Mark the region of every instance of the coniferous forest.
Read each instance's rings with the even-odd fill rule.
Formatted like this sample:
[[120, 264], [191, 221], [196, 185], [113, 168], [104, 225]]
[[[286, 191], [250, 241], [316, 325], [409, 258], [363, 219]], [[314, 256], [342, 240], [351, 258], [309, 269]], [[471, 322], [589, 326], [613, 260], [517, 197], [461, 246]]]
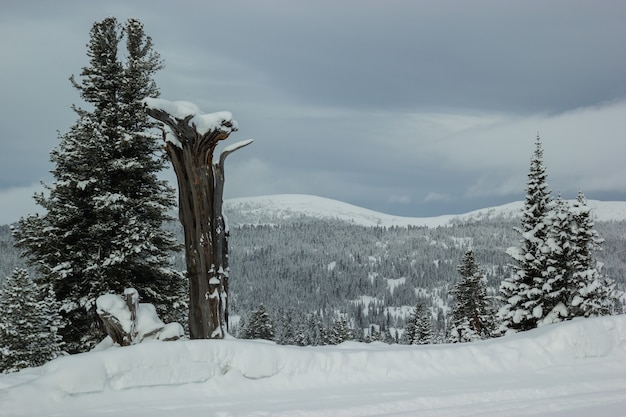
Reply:
[[[471, 248], [476, 262], [485, 275], [488, 295], [496, 297], [501, 280], [510, 275], [512, 260], [505, 250], [518, 244], [518, 235], [514, 229], [520, 225], [520, 219], [506, 216], [457, 222], [445, 227], [366, 227], [335, 220], [306, 217], [284, 220], [283, 224], [245, 225], [246, 215], [236, 210], [227, 211], [230, 220], [231, 298], [231, 333], [237, 335], [240, 329], [237, 319], [243, 317], [242, 327], [262, 304], [276, 327], [276, 339], [282, 334], [280, 327], [288, 315], [291, 323], [303, 323], [312, 335], [306, 334], [302, 344], [321, 344], [318, 328], [330, 330], [336, 320], [343, 316], [348, 318], [353, 329], [360, 328], [364, 337], [389, 330], [394, 340], [402, 333], [418, 302], [425, 302], [430, 309], [435, 340], [444, 340], [455, 302], [452, 291], [462, 277], [457, 270], [467, 250]], [[598, 221], [594, 228], [605, 241], [596, 256], [603, 265], [602, 272], [615, 280], [619, 288], [625, 288], [626, 265], [622, 250], [626, 245], [626, 221]], [[6, 279], [16, 267], [26, 267], [17, 250], [12, 245], [10, 226], [0, 226], [0, 243], [2, 258], [0, 262], [0, 276]], [[182, 252], [172, 253], [174, 267], [182, 271], [185, 265]], [[165, 226], [182, 241], [182, 229], [174, 220]]]

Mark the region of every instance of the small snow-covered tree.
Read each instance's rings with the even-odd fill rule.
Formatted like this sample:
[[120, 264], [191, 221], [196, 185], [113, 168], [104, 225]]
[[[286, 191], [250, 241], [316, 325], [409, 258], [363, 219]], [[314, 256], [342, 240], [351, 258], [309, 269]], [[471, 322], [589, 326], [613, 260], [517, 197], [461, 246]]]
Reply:
[[416, 328], [416, 323], [417, 319], [416, 315], [417, 309], [414, 309], [409, 318], [405, 324], [404, 330], [402, 334], [401, 341], [403, 344], [407, 344], [412, 345], [415, 338], [417, 329]]
[[325, 327], [321, 316], [319, 312], [315, 312], [308, 315], [305, 325], [306, 345], [311, 345], [316, 346], [321, 345], [325, 345], [329, 344], [329, 333]]
[[547, 312], [543, 311], [542, 302], [545, 279], [544, 274], [548, 267], [548, 262], [546, 242], [550, 231], [548, 215], [553, 206], [550, 190], [548, 188], [546, 169], [543, 162], [543, 151], [540, 138], [537, 136], [534, 153], [531, 159], [525, 202], [522, 214], [521, 227], [515, 229], [521, 236], [520, 246], [509, 248], [507, 252], [514, 262], [511, 266], [512, 270], [511, 275], [503, 280], [499, 288], [500, 298], [503, 304], [498, 313], [501, 323], [500, 332], [515, 332], [528, 330], [537, 327], [537, 323]]
[[245, 322], [243, 329], [242, 329], [240, 337], [244, 339], [257, 339], [274, 340], [274, 328], [273, 321], [262, 303], [256, 310], [252, 312]]
[[462, 264], [457, 267], [462, 278], [455, 286], [452, 292], [456, 300], [452, 313], [449, 341], [454, 342], [469, 342], [492, 337], [495, 328], [494, 317], [495, 311], [488, 296], [484, 276], [475, 260], [473, 252], [470, 248], [464, 255]]
[[549, 232], [545, 242], [544, 251], [547, 261], [546, 268], [543, 272], [543, 280], [541, 300], [538, 305], [544, 315], [537, 320], [538, 326], [567, 320], [570, 315], [569, 307], [571, 298], [570, 293], [574, 281], [572, 263], [574, 250], [572, 222], [571, 216], [567, 202], [559, 195], [552, 209], [547, 215], [549, 228]]
[[353, 335], [345, 315], [342, 316], [336, 320], [335, 320], [330, 330], [329, 337], [329, 344], [336, 345], [348, 341], [353, 340]]
[[417, 345], [428, 344], [432, 343], [432, 319], [431, 314], [427, 306], [423, 301], [419, 301], [413, 311], [405, 326], [405, 330], [402, 337], [404, 344]]
[[595, 231], [590, 209], [587, 205], [584, 195], [580, 192], [575, 202], [571, 206], [559, 196], [550, 216], [550, 231], [546, 251], [549, 261], [548, 267], [545, 273], [544, 292], [542, 306], [546, 315], [537, 323], [540, 325], [553, 323], [578, 317], [586, 317], [612, 314], [616, 312], [615, 307], [619, 305], [619, 293], [615, 289], [615, 283], [609, 278], [603, 275], [594, 254], [601, 249], [602, 240]]
[[594, 253], [600, 250], [603, 242], [594, 228], [594, 223], [585, 197], [582, 192], [579, 192], [577, 199], [569, 210], [570, 214], [572, 234], [571, 239], [571, 259], [570, 263], [571, 275], [571, 282], [568, 287], [569, 318], [581, 316], [587, 317], [622, 313], [619, 300], [622, 293], [615, 288], [615, 281], [602, 274], [601, 267], [595, 257]]
[[[94, 346], [105, 335], [94, 323], [96, 298], [103, 293], [119, 293], [128, 287], [137, 287], [143, 299], [155, 305], [162, 317], [176, 320], [184, 306], [179, 299], [183, 292], [181, 275], [170, 266], [170, 253], [178, 247], [174, 235], [161, 229], [162, 224], [170, 219], [169, 211], [175, 206], [173, 189], [157, 176], [166, 164], [158, 137], [149, 131], [154, 125], [147, 116], [141, 100], [160, 94], [152, 77], [162, 67], [162, 63], [141, 23], [130, 18], [123, 28], [112, 16], [92, 25], [88, 47], [89, 65], [82, 69], [80, 81], [71, 77], [72, 83], [87, 104], [87, 109], [72, 107], [79, 118], [51, 152], [54, 182], [46, 187], [50, 195], [36, 194], [35, 201], [47, 211], [43, 216], [34, 215], [22, 218], [14, 232], [15, 243], [33, 265], [37, 267], [43, 280], [51, 283], [67, 326], [61, 332], [70, 353], [85, 351]], [[120, 50], [120, 43], [126, 38], [125, 57]]]
[[276, 334], [275, 338], [277, 343], [285, 345], [297, 345], [297, 323], [295, 317], [295, 313], [291, 310], [279, 310], [278, 318], [276, 324]]
[[61, 324], [61, 318], [58, 312], [58, 307], [52, 291], [48, 285], [40, 287], [32, 281], [26, 269], [16, 269], [5, 281], [0, 296], [0, 372], [11, 372], [28, 367], [39, 366], [50, 360], [59, 356], [62, 352], [62, 343], [58, 331]]
[[432, 318], [431, 314], [427, 306], [423, 304], [418, 304], [418, 308], [416, 314], [417, 319], [416, 324], [416, 328], [415, 337], [412, 344], [416, 345], [420, 345], [429, 344], [433, 343]]

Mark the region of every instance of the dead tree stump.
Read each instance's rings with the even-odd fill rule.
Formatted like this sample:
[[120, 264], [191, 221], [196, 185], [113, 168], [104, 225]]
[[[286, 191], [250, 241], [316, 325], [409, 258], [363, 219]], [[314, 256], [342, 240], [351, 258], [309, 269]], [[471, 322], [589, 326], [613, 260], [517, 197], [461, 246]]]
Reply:
[[157, 99], [145, 99], [147, 113], [167, 127], [163, 130], [167, 153], [176, 172], [179, 194], [179, 218], [184, 229], [187, 276], [189, 280], [189, 329], [191, 339], [223, 338], [228, 321], [228, 232], [222, 211], [224, 182], [224, 159], [234, 151], [251, 143], [251, 140], [239, 142], [224, 149], [217, 163], [213, 163], [213, 154], [219, 141], [227, 139], [230, 134], [238, 128], [229, 111], [202, 115], [193, 104], [185, 102], [173, 102]]

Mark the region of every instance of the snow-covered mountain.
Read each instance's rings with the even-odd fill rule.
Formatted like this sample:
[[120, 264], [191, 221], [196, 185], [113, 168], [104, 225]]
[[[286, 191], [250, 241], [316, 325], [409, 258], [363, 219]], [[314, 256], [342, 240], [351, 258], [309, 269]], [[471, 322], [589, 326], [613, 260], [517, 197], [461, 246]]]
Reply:
[[[508, 218], [519, 217], [524, 203], [520, 201], [494, 207], [481, 209], [462, 214], [431, 217], [405, 217], [388, 215], [339, 201], [316, 196], [296, 194], [273, 195], [230, 199], [225, 201], [225, 212], [237, 223], [262, 224], [279, 223], [307, 218], [331, 219], [343, 221], [363, 226], [408, 226], [435, 227], [446, 226], [454, 222], [484, 220], [501, 217]], [[626, 202], [620, 201], [605, 201], [589, 200], [588, 204], [592, 210], [594, 217], [599, 221], [626, 220]]]

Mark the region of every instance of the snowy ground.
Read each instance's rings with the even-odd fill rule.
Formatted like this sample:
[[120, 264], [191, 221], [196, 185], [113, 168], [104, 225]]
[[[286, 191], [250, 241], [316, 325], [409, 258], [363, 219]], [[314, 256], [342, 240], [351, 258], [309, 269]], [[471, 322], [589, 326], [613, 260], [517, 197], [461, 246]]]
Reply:
[[42, 367], [0, 377], [0, 416], [132, 416], [136, 417], [189, 416], [419, 416], [568, 416], [626, 416], [626, 316], [580, 320], [548, 326], [526, 333], [480, 343], [416, 347], [395, 345], [347, 343], [338, 346], [305, 348], [278, 346], [268, 342], [234, 340], [210, 341], [156, 342], [61, 358]]

